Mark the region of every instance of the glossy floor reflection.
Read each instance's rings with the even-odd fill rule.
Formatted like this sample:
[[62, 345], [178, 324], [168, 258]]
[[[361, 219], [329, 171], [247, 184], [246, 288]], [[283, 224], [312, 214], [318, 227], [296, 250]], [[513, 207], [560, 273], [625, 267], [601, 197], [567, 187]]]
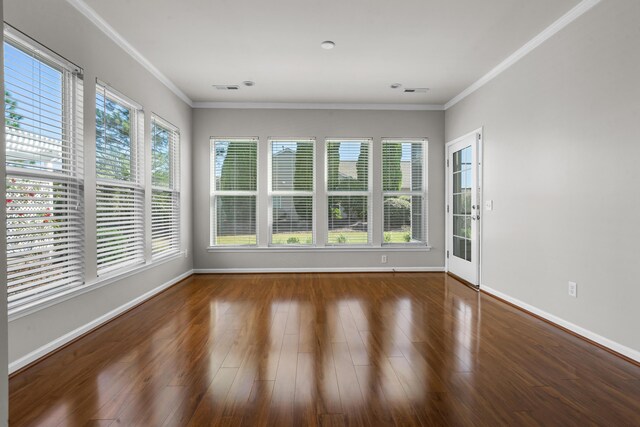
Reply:
[[640, 425], [640, 368], [491, 298], [475, 292], [441, 273], [205, 275], [190, 278], [13, 378], [10, 383], [10, 425], [112, 426], [257, 425], [289, 426], [414, 425]]

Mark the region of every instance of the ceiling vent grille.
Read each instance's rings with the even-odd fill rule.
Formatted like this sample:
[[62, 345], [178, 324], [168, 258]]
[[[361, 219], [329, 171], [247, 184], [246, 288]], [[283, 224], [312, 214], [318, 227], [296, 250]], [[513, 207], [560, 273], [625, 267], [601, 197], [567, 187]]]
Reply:
[[404, 93], [427, 93], [429, 90], [429, 88], [405, 88], [404, 91]]
[[239, 86], [237, 85], [214, 85], [214, 88], [218, 90], [239, 90]]

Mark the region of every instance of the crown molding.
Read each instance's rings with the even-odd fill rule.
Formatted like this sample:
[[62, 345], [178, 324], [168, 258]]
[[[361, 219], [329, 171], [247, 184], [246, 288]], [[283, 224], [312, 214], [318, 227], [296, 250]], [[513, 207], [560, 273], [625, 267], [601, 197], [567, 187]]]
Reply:
[[134, 59], [138, 62], [178, 97], [193, 108], [193, 101], [164, 74], [136, 49], [104, 19], [92, 8], [82, 0], [67, 0], [67, 2], [87, 18], [99, 29]]
[[414, 111], [443, 111], [445, 106], [434, 104], [361, 104], [355, 103], [351, 104], [347, 103], [282, 103], [278, 102], [274, 103], [268, 102], [193, 102], [193, 108], [210, 109], [287, 109], [342, 110], [391, 110]]
[[602, 0], [582, 0], [582, 1], [516, 51], [486, 74], [472, 84], [444, 105], [445, 110], [450, 108], [483, 86], [509, 68], [529, 53], [568, 25], [598, 4]]
[[444, 105], [430, 104], [381, 104], [315, 103], [242, 102], [194, 102], [176, 85], [137, 50], [93, 9], [82, 0], [65, 0], [86, 17], [100, 30], [145, 68], [178, 97], [193, 108], [230, 109], [321, 109], [344, 110], [388, 110], [411, 111], [438, 111], [447, 110], [495, 78], [551, 37], [598, 4], [603, 0], [583, 0], [578, 4], [483, 76], [453, 98]]

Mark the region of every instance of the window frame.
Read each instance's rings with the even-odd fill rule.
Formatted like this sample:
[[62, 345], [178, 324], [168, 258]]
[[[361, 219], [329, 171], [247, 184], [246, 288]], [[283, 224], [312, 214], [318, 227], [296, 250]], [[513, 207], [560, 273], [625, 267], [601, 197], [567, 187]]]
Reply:
[[[75, 195], [75, 199], [68, 198], [65, 205], [76, 212], [74, 221], [65, 227], [65, 233], [73, 234], [72, 229], [82, 233], [85, 225], [84, 216], [84, 167], [83, 124], [83, 102], [84, 84], [82, 68], [65, 59], [38, 42], [5, 23], [3, 27], [4, 42], [28, 56], [61, 74], [61, 110], [60, 114], [61, 152], [67, 151], [66, 158], [61, 158], [61, 170], [48, 170], [47, 168], [10, 166], [6, 160], [5, 182], [12, 179], [51, 181], [65, 184], [66, 194]], [[57, 285], [53, 282], [47, 284], [51, 287], [41, 292], [35, 292], [13, 300], [7, 299], [8, 313], [12, 315], [46, 303], [46, 302], [85, 286], [86, 281], [85, 274], [84, 245], [80, 237], [76, 250], [65, 251], [67, 260], [62, 265], [62, 271], [68, 271], [71, 258], [75, 256], [76, 277], [73, 281]], [[46, 255], [31, 255], [32, 259], [41, 259], [44, 263], [41, 267], [33, 266], [42, 273], [46, 272]], [[9, 239], [4, 247], [9, 261]], [[10, 283], [8, 279], [5, 285], [8, 293]], [[28, 292], [34, 288], [27, 287], [23, 292]], [[6, 218], [5, 225], [7, 228], [10, 218]], [[21, 276], [19, 280], [23, 280], [28, 276]], [[5, 61], [4, 66], [6, 71], [7, 64]], [[5, 114], [5, 130], [7, 127]], [[5, 210], [9, 210], [5, 203]]]
[[[410, 246], [419, 247], [428, 247], [429, 234], [428, 229], [428, 138], [402, 137], [382, 137], [380, 145], [380, 177], [381, 201], [382, 205], [381, 214], [381, 228], [380, 232], [381, 242], [381, 246], [390, 248], [397, 247], [406, 247]], [[421, 143], [423, 148], [422, 181], [422, 191], [389, 191], [384, 189], [384, 144], [393, 142], [408, 143]], [[385, 212], [384, 199], [389, 196], [422, 196], [422, 213], [423, 211], [422, 225], [424, 232], [424, 241], [418, 242], [386, 243], [384, 239], [385, 227]]]
[[[267, 188], [268, 198], [268, 225], [269, 233], [268, 246], [280, 248], [306, 248], [315, 247], [317, 243], [316, 210], [317, 202], [317, 164], [316, 159], [317, 141], [315, 137], [270, 137], [268, 140], [268, 159], [267, 176], [268, 184]], [[313, 148], [312, 153], [312, 191], [299, 191], [295, 190], [291, 191], [273, 190], [273, 142], [310, 142]], [[279, 196], [292, 196], [290, 197], [301, 196], [312, 197], [312, 217], [311, 221], [312, 231], [312, 244], [279, 244], [273, 243], [273, 202], [274, 198]]]
[[[130, 148], [132, 153], [131, 166], [131, 175], [133, 179], [129, 181], [110, 178], [102, 178], [98, 176], [97, 169], [98, 164], [97, 157], [97, 148], [95, 159], [96, 173], [95, 177], [96, 181], [95, 189], [96, 193], [96, 211], [98, 210], [99, 186], [126, 189], [139, 194], [138, 200], [135, 205], [140, 207], [140, 230], [141, 250], [135, 251], [136, 256], [131, 259], [118, 263], [114, 263], [102, 268], [99, 261], [100, 257], [98, 253], [100, 241], [98, 233], [99, 216], [96, 212], [96, 274], [98, 279], [107, 278], [139, 267], [147, 263], [146, 247], [147, 243], [146, 222], [147, 205], [146, 200], [147, 187], [145, 182], [146, 160], [145, 115], [144, 108], [138, 103], [107, 84], [96, 78], [96, 87], [95, 106], [97, 112], [98, 106], [98, 96], [101, 91], [105, 101], [109, 100], [128, 109], [131, 117], [130, 134]], [[94, 148], [96, 147], [98, 136], [96, 128], [96, 137], [94, 141]]]
[[[373, 202], [373, 179], [372, 162], [373, 156], [374, 138], [370, 137], [349, 137], [345, 138], [333, 137], [326, 137], [324, 140], [324, 194], [326, 209], [323, 214], [326, 228], [326, 240], [323, 244], [327, 247], [354, 248], [367, 248], [373, 246], [373, 228], [372, 219], [374, 218], [372, 210]], [[329, 191], [329, 175], [328, 171], [329, 167], [329, 142], [366, 142], [368, 147], [367, 166], [367, 191]], [[367, 243], [350, 244], [346, 243], [331, 243], [329, 237], [330, 230], [329, 227], [330, 219], [328, 214], [329, 206], [329, 198], [333, 196], [367, 196]]]
[[[151, 204], [150, 208], [151, 218], [151, 257], [152, 261], [175, 255], [181, 252], [182, 239], [181, 226], [181, 191], [180, 184], [181, 172], [180, 163], [181, 159], [180, 152], [180, 130], [174, 125], [155, 113], [151, 113], [151, 118], [150, 134], [151, 168], [150, 172], [151, 180]], [[175, 230], [175, 242], [172, 242], [170, 249], [154, 253], [153, 242], [154, 229], [153, 224], [154, 208], [153, 199], [154, 193], [170, 193], [173, 201], [173, 222], [172, 226]], [[153, 134], [155, 125], [169, 132], [169, 167], [170, 179], [169, 186], [154, 185], [153, 180], [153, 147], [154, 141]]]
[[[209, 148], [209, 161], [210, 187], [209, 191], [210, 219], [210, 226], [209, 247], [214, 249], [233, 248], [253, 248], [260, 247], [260, 223], [259, 219], [260, 197], [260, 137], [210, 137]], [[215, 145], [217, 141], [247, 141], [256, 143], [256, 190], [217, 190], [215, 181], [216, 154]], [[217, 226], [216, 201], [216, 196], [251, 196], [255, 197], [255, 215], [256, 244], [246, 244], [220, 245], [215, 243]]]

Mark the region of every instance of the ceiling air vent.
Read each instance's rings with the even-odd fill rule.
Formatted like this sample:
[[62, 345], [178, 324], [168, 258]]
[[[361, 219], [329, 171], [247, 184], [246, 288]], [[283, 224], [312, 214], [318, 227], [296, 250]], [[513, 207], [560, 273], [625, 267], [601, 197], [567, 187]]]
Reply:
[[239, 90], [239, 86], [237, 85], [213, 85], [215, 89], [220, 90]]
[[429, 90], [429, 88], [405, 88], [404, 91], [404, 93], [427, 93]]

